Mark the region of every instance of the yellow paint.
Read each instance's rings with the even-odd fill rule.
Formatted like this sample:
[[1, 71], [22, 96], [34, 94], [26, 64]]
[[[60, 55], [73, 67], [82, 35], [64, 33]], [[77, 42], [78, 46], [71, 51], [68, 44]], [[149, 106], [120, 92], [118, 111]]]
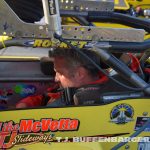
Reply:
[[115, 0], [115, 3], [114, 8], [118, 10], [128, 10], [129, 9], [129, 5], [127, 1], [128, 0]]
[[0, 42], [3, 41], [8, 40], [13, 38], [6, 36], [5, 36], [0, 36]]
[[119, 4], [119, 0], [115, 0], [115, 4], [118, 5]]
[[3, 41], [8, 40], [12, 39], [13, 38], [3, 35], [5, 36], [0, 36], [0, 41], [2, 44], [4, 49], [5, 48], [6, 48], [5, 42]]
[[[123, 137], [127, 137], [131, 135], [135, 132], [134, 129], [136, 122], [137, 117], [141, 117], [143, 116], [143, 112], [147, 112], [149, 114], [145, 117], [150, 117], [150, 99], [132, 99], [130, 100], [123, 100], [109, 104], [100, 106], [92, 106], [76, 107], [54, 108], [45, 108], [45, 107], [38, 109], [15, 110], [3, 111], [0, 112], [0, 121], [4, 122], [7, 121], [12, 120], [16, 123], [19, 123], [20, 119], [32, 119], [39, 120], [42, 118], [51, 118], [55, 119], [66, 118], [77, 119], [80, 121], [80, 125], [78, 131], [57, 132], [53, 132], [57, 138], [58, 136], [63, 138], [68, 137], [70, 138], [76, 136], [78, 137], [85, 136], [108, 135], [120, 133], [128, 133], [127, 135], [121, 136]], [[133, 119], [134, 120], [127, 123], [118, 125], [119, 124], [112, 123], [110, 117], [111, 112], [114, 107], [123, 103], [129, 105], [133, 108], [134, 112]], [[93, 150], [97, 150], [101, 150], [101, 146], [104, 150], [110, 149], [117, 143], [113, 142], [107, 142], [105, 143], [95, 143], [95, 146], [97, 146], [97, 149], [95, 148], [93, 143]], [[41, 143], [35, 144], [37, 143], [29, 145], [23, 146], [19, 146], [26, 149], [37, 149], [40, 147], [44, 147], [44, 149], [50, 149], [50, 145]], [[132, 148], [133, 149], [137, 149], [137, 143], [133, 142], [129, 143]], [[150, 132], [143, 132], [138, 136], [148, 136]], [[82, 144], [81, 147], [83, 146], [83, 150], [92, 150], [92, 146], [91, 149], [87, 145], [86, 149]], [[73, 144], [77, 145], [74, 143], [72, 144], [67, 144], [69, 149], [69, 145], [70, 146], [70, 150], [73, 150]], [[55, 144], [57, 145], [54, 149], [58, 150], [59, 144]], [[62, 149], [65, 149], [66, 144], [65, 146], [62, 142]], [[124, 150], [124, 147], [120, 148]]]
[[140, 0], [142, 1], [136, 0], [125, 0], [127, 1], [129, 5], [132, 5], [135, 9], [138, 5], [139, 6], [143, 9], [150, 9], [150, 1], [148, 0]]
[[145, 39], [150, 39], [150, 34], [146, 35], [145, 35], [144, 39], [147, 40]]
[[42, 40], [35, 40], [34, 45], [32, 46], [37, 47], [41, 47], [42, 45]]

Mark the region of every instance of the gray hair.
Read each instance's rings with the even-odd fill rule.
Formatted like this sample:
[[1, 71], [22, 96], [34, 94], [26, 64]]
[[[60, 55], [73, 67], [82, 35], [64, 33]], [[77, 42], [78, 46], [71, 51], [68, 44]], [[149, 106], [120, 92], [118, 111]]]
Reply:
[[[68, 67], [76, 67], [81, 66], [85, 68], [92, 76], [98, 75], [99, 71], [90, 61], [85, 58], [80, 54], [76, 51], [72, 49], [66, 48], [57, 48], [57, 49], [50, 51], [49, 52], [49, 57], [62, 57], [66, 59], [66, 62], [68, 62]], [[100, 59], [95, 52], [87, 49], [81, 49], [81, 51], [93, 60], [96, 64], [100, 65]]]

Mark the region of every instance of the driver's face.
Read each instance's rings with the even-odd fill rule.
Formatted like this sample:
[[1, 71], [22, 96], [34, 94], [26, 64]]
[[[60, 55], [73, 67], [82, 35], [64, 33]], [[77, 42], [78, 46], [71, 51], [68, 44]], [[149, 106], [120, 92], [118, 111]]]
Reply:
[[68, 62], [66, 62], [64, 58], [60, 57], [55, 57], [54, 60], [54, 69], [56, 73], [55, 77], [55, 81], [58, 82], [59, 85], [64, 88], [69, 87], [77, 87], [78, 85], [78, 80], [76, 76], [77, 69], [75, 72], [73, 69], [69, 69], [67, 66], [67, 63], [70, 63]]

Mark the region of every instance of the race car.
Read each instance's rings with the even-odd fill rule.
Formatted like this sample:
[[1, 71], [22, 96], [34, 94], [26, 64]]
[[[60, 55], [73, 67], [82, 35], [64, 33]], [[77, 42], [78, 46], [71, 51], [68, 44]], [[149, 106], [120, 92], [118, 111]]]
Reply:
[[[139, 18], [118, 12], [112, 10], [114, 4], [111, 0], [106, 2], [101, 1], [101, 4], [108, 6], [108, 11], [99, 16], [100, 12], [93, 10], [75, 11], [73, 18], [77, 13], [82, 16], [75, 19], [84, 25], [75, 26], [69, 25], [62, 25], [58, 22], [60, 15], [56, 14], [57, 21], [55, 20], [58, 28], [52, 28], [49, 16], [44, 15], [44, 12], [39, 11], [38, 19], [33, 16], [28, 20], [31, 23], [24, 23], [17, 17], [20, 12], [20, 8], [18, 14], [14, 13], [10, 7], [12, 1], [6, 0], [1, 0], [0, 5], [0, 19], [2, 23], [0, 27], [0, 32], [2, 36], [1, 44], [0, 71], [0, 140], [0, 149], [55, 149], [77, 149], [86, 150], [91, 149], [95, 150], [108, 149], [138, 149], [149, 150], [150, 114], [150, 92], [149, 88], [150, 80], [150, 62], [149, 58], [150, 54], [148, 50], [150, 46], [148, 36], [150, 29], [148, 19]], [[67, 105], [62, 107], [48, 107], [44, 106], [24, 109], [16, 109], [15, 106], [17, 102], [26, 97], [33, 95], [41, 94], [54, 84], [54, 75], [53, 64], [48, 62], [43, 62], [41, 58], [47, 56], [50, 49], [66, 47], [71, 46], [74, 50], [78, 52], [79, 48], [94, 48], [99, 56], [103, 61], [101, 64], [102, 70], [111, 70], [107, 75], [110, 80], [116, 78], [118, 82], [110, 85], [108, 89], [101, 94], [99, 99], [102, 103], [94, 105], [80, 105], [76, 106], [68, 101], [67, 97], [72, 100], [69, 94], [65, 95]], [[115, 21], [116, 20], [123, 23], [122, 29], [118, 24], [117, 28], [106, 28], [94, 26], [95, 22], [107, 21], [106, 19]], [[121, 92], [117, 91], [114, 93], [111, 92], [116, 85], [121, 83], [121, 89], [127, 82], [131, 83], [133, 87], [128, 87], [126, 91]], [[58, 1], [47, 1], [47, 5], [43, 3], [44, 10], [50, 6], [54, 8]], [[33, 23], [39, 21], [43, 16], [48, 19], [45, 25]], [[87, 1], [88, 5], [96, 9], [97, 1], [93, 2]], [[65, 16], [70, 17], [64, 9], [61, 13]], [[62, 33], [62, 34], [53, 37], [53, 32]], [[11, 37], [11, 40], [5, 40], [3, 35]], [[114, 60], [115, 53], [120, 54]], [[30, 6], [28, 1], [28, 9], [33, 10]], [[110, 74], [115, 72], [117, 77]], [[120, 56], [127, 56], [122, 60]], [[54, 29], [49, 32], [45, 29]], [[22, 15], [24, 18], [28, 19], [26, 15]], [[38, 6], [41, 1], [36, 1]], [[4, 16], [7, 10], [7, 17]], [[15, 2], [19, 7], [18, 1]], [[108, 56], [112, 59], [107, 60]], [[26, 0], [22, 2], [27, 4]], [[83, 4], [85, 1], [79, 1]], [[21, 3], [20, 6], [26, 6]], [[112, 14], [110, 18], [108, 14]], [[123, 27], [127, 25], [131, 27]], [[74, 3], [79, 2], [74, 0]], [[134, 21], [129, 23], [132, 19]]]

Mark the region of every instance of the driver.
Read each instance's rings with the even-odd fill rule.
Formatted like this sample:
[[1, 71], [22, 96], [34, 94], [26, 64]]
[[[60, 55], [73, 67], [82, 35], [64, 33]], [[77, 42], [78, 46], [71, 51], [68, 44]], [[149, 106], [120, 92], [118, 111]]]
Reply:
[[[78, 54], [78, 53], [71, 49], [56, 49], [54, 50], [49, 52], [49, 57], [53, 60], [55, 73], [55, 79], [56, 85], [54, 85], [54, 88], [50, 88], [50, 89], [47, 94], [49, 98], [47, 99], [45, 103], [45, 98], [43, 98], [43, 95], [32, 96], [21, 100], [18, 104], [17, 102], [16, 108], [22, 108], [39, 106], [45, 104], [43, 105], [52, 106], [64, 106], [65, 104], [64, 100], [62, 100], [61, 95], [63, 93], [55, 91], [55, 86], [56, 88], [58, 84], [60, 88], [74, 88], [85, 87], [87, 86], [89, 90], [90, 85], [99, 85], [106, 83], [109, 80], [106, 76], [99, 72], [99, 70], [92, 64], [87, 60], [83, 58], [84, 57]], [[84, 49], [85, 50], [81, 50], [92, 59], [95, 63], [100, 64], [100, 60], [96, 53], [90, 50]], [[78, 105], [80, 103], [79, 102], [76, 96], [74, 96], [74, 104]], [[92, 89], [96, 91], [97, 93], [99, 90], [99, 86], [98, 87], [94, 87], [90, 88], [90, 90]]]

